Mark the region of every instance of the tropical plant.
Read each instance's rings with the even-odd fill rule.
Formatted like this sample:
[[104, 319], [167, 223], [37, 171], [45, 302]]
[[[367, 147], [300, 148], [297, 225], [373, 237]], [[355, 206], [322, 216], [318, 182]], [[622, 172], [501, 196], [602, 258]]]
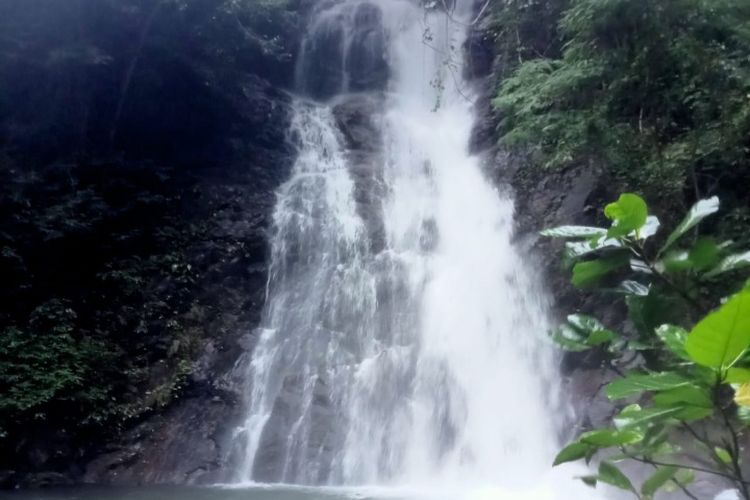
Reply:
[[[735, 251], [731, 241], [721, 242], [694, 234], [697, 224], [720, 209], [717, 197], [698, 201], [668, 236], [659, 239], [659, 220], [648, 212], [647, 204], [636, 194], [622, 194], [617, 201], [606, 206], [604, 214], [611, 222], [610, 227], [563, 226], [541, 232], [544, 236], [566, 239], [565, 257], [572, 266], [572, 283], [578, 287], [597, 287], [600, 292], [622, 296], [628, 311], [627, 334], [617, 332], [590, 315], [572, 314], [553, 334], [553, 339], [567, 351], [600, 350], [617, 377], [603, 387], [604, 393], [619, 409], [610, 427], [588, 430], [567, 446], [556, 456], [555, 465], [581, 459], [589, 461], [602, 451], [597, 474], [581, 478], [588, 484], [605, 483], [631, 492], [640, 499], [651, 499], [660, 488], [679, 488], [691, 498], [697, 498], [688, 487], [696, 472], [709, 474], [731, 482], [743, 499], [750, 499], [750, 484], [743, 475], [741, 441], [750, 423], [750, 281], [743, 286], [735, 271], [750, 267], [750, 251]], [[654, 469], [652, 474], [638, 488], [615, 463], [628, 460], [638, 461]], [[723, 298], [724, 286], [736, 284], [739, 290]]]

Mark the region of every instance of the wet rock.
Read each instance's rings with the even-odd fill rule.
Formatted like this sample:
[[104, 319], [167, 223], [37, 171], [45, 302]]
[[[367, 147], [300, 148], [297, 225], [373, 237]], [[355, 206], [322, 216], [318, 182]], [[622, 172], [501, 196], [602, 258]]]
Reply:
[[372, 252], [377, 253], [384, 246], [385, 231], [382, 216], [382, 201], [385, 190], [383, 176], [382, 137], [381, 130], [383, 95], [378, 93], [347, 94], [332, 108], [338, 127], [344, 138], [350, 172], [355, 184], [354, 196], [359, 214], [365, 222], [369, 234]]
[[44, 488], [66, 486], [74, 484], [73, 480], [69, 475], [58, 472], [39, 472], [26, 475], [23, 480], [19, 485], [22, 488]]
[[324, 100], [346, 92], [383, 90], [387, 83], [389, 72], [386, 58], [385, 35], [380, 7], [372, 3], [364, 2], [355, 4], [345, 3], [333, 8], [328, 7], [318, 12], [303, 43], [298, 65], [297, 74], [298, 86], [300, 90], [314, 98]]

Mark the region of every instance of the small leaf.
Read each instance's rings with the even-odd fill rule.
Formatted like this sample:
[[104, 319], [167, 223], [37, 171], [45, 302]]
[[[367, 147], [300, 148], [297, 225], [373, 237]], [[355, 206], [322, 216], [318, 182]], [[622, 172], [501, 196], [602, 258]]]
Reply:
[[745, 267], [750, 266], [750, 250], [743, 253], [731, 255], [725, 258], [712, 270], [705, 274], [706, 277], [712, 277], [727, 272], [736, 270]]
[[689, 211], [687, 215], [669, 236], [666, 241], [660, 252], [661, 254], [683, 235], [706, 217], [718, 211], [719, 207], [719, 198], [715, 196], [711, 198], [698, 201]]
[[600, 250], [622, 248], [622, 244], [617, 239], [608, 238], [604, 235], [587, 241], [574, 241], [566, 242], [565, 247], [565, 256], [570, 259], [577, 259], [583, 256]]
[[698, 240], [690, 251], [689, 254], [689, 260], [693, 268], [699, 271], [713, 267], [719, 259], [720, 253], [719, 247], [712, 238], [705, 237]]
[[580, 332], [587, 335], [585, 344], [593, 347], [612, 340], [616, 337], [616, 334], [602, 325], [597, 319], [590, 316], [579, 314], [568, 315], [567, 320], [571, 326]]
[[704, 317], [693, 329], [686, 340], [686, 350], [693, 361], [701, 365], [719, 369], [731, 367], [734, 363], [750, 345], [750, 290], [743, 290], [733, 296], [717, 310]]
[[597, 477], [598, 481], [608, 484], [627, 491], [635, 491], [629, 479], [615, 466], [609, 462], [604, 461], [600, 464]]
[[596, 448], [588, 444], [576, 441], [568, 445], [560, 451], [554, 459], [553, 466], [556, 466], [561, 464], [578, 460], [585, 457], [590, 450]]
[[595, 475], [589, 475], [587, 476], [582, 476], [578, 477], [583, 483], [590, 487], [595, 488], [597, 484], [597, 476]]
[[683, 328], [673, 325], [665, 324], [656, 329], [656, 335], [660, 338], [673, 354], [682, 359], [689, 361], [691, 360], [685, 348], [685, 344], [689, 333]]
[[633, 231], [637, 231], [645, 225], [648, 215], [648, 209], [646, 203], [640, 196], [630, 193], [625, 193], [620, 195], [619, 199], [615, 202], [608, 204], [605, 208], [605, 215], [613, 222], [611, 227], [606, 234], [610, 237], [622, 237]]
[[580, 352], [589, 350], [592, 346], [586, 344], [586, 338], [581, 333], [570, 326], [571, 325], [564, 324], [554, 331], [552, 335], [552, 340], [565, 350], [573, 352]]
[[732, 463], [732, 459], [730, 453], [724, 448], [717, 446], [713, 448], [716, 455], [722, 463], [728, 465]]
[[641, 488], [641, 493], [645, 496], [650, 498], [666, 483], [673, 478], [678, 469], [677, 467], [673, 466], [659, 467], [643, 484]]
[[739, 406], [750, 407], [750, 383], [745, 383], [740, 385], [735, 392], [734, 399], [735, 403]]
[[594, 283], [610, 272], [623, 266], [628, 262], [628, 257], [624, 254], [595, 260], [576, 263], [573, 269], [572, 283], [577, 287], [583, 287]]
[[644, 225], [637, 233], [638, 239], [645, 240], [657, 233], [660, 226], [660, 220], [655, 216], [648, 216]]
[[630, 267], [632, 271], [641, 273], [646, 274], [653, 274], [653, 270], [642, 260], [638, 259], [630, 259], [629, 264], [630, 262]]
[[682, 376], [669, 372], [662, 373], [642, 374], [635, 373], [629, 374], [623, 378], [617, 379], [609, 383], [605, 388], [605, 393], [609, 399], [619, 399], [639, 394], [645, 391], [661, 391], [689, 385], [689, 381]]
[[631, 295], [639, 296], [643, 297], [648, 295], [650, 288], [636, 281], [630, 280], [625, 280], [617, 287], [616, 291]]
[[619, 429], [631, 429], [640, 427], [646, 424], [651, 424], [652, 422], [673, 417], [680, 412], [683, 408], [678, 407], [672, 408], [653, 408], [641, 409], [635, 405], [631, 405], [622, 410], [613, 420], [615, 426]]
[[630, 430], [608, 429], [600, 429], [587, 432], [580, 436], [579, 441], [586, 444], [598, 447], [605, 447], [618, 446], [635, 443], [641, 441], [644, 437], [642, 433]]
[[570, 225], [566, 226], [561, 226], [541, 231], [540, 234], [547, 237], [558, 238], [580, 238], [607, 234], [607, 230], [602, 228], [582, 226], [575, 226]]

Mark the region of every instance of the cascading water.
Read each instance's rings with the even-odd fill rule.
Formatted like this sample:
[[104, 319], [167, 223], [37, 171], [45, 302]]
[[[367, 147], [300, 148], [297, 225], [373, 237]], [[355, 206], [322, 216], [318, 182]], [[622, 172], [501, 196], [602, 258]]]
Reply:
[[[496, 485], [506, 491], [534, 491], [529, 498], [583, 498], [577, 488], [555, 484], [554, 491], [532, 486], [549, 480], [550, 463], [558, 446], [553, 412], [558, 411], [555, 356], [541, 340], [547, 328], [545, 302], [513, 241], [513, 203], [484, 177], [477, 159], [467, 152], [473, 120], [469, 91], [462, 79], [462, 48], [472, 5], [457, 4], [450, 14], [441, 8], [429, 11], [407, 0], [344, 0], [320, 6], [313, 16], [298, 67], [299, 92], [325, 101], [298, 100], [291, 130], [300, 152], [290, 180], [280, 188], [274, 219], [270, 275], [264, 317], [251, 358], [239, 364], [247, 382], [247, 419], [235, 434], [236, 480], [320, 484]], [[352, 145], [337, 110], [351, 102], [362, 104], [354, 122], [367, 121], [368, 145]], [[387, 81], [386, 92], [352, 95]]]

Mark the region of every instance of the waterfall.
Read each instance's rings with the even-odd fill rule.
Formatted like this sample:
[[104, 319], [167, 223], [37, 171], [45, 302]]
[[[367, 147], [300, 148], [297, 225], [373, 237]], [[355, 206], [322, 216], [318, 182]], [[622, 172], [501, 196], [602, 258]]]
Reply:
[[485, 177], [478, 159], [467, 152], [473, 123], [472, 90], [463, 79], [463, 46], [473, 5], [459, 2], [447, 13], [443, 7], [429, 9], [407, 0], [343, 0], [321, 3], [312, 16], [298, 64], [298, 97], [290, 133], [299, 151], [291, 177], [279, 190], [271, 241], [271, 263], [265, 310], [252, 353], [237, 366], [246, 379], [247, 418], [235, 432], [233, 456], [238, 482], [254, 481], [338, 485], [495, 485], [508, 491], [531, 491], [529, 498], [584, 498], [577, 489], [549, 478], [551, 463], [559, 444], [557, 424], [566, 418], [558, 398], [557, 361], [546, 341], [547, 305], [528, 260], [513, 243], [513, 202]]

